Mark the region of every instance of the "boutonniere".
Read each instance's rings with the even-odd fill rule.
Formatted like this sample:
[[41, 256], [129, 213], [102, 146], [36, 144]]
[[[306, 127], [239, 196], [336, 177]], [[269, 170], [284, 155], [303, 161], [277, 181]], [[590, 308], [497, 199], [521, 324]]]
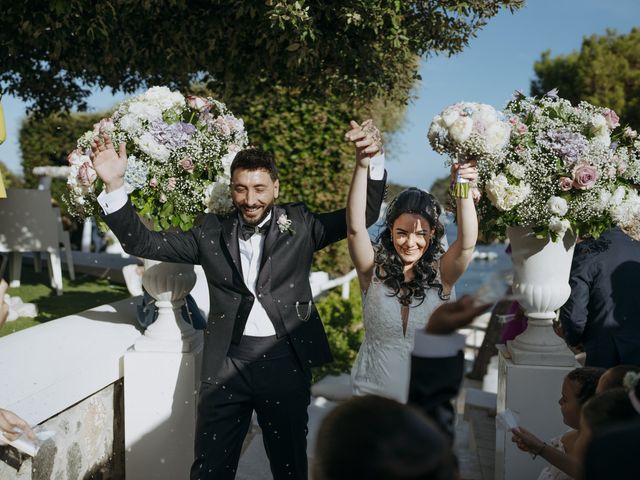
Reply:
[[287, 215], [283, 213], [278, 217], [277, 222], [278, 228], [281, 233], [288, 232], [292, 235], [296, 234], [295, 233], [295, 232], [292, 228], [292, 220], [288, 219]]

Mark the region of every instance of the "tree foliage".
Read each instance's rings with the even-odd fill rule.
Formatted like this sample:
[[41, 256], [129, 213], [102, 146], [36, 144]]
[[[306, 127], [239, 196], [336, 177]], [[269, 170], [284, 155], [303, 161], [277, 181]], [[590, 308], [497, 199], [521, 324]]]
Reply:
[[0, 174], [2, 177], [4, 184], [5, 188], [21, 188], [23, 183], [21, 178], [15, 174], [10, 170], [6, 166], [4, 162], [0, 161]]
[[570, 100], [574, 103], [584, 100], [596, 105], [610, 108], [616, 111], [623, 121], [636, 129], [640, 129], [640, 29], [634, 27], [629, 34], [621, 35], [612, 30], [601, 36], [594, 35], [583, 39], [580, 51], [552, 57], [550, 51], [545, 51], [534, 66], [536, 76], [531, 85], [531, 95], [540, 95], [554, 88], [558, 88], [561, 96]]
[[373, 99], [393, 93], [395, 99], [406, 99], [417, 75], [417, 57], [437, 53], [454, 54], [462, 50], [484, 25], [503, 8], [513, 10], [523, 5], [523, 0], [419, 0], [415, 1], [369, 0], [226, 1], [148, 0], [143, 1], [113, 0], [94, 2], [79, 0], [0, 0], [0, 50], [3, 54], [0, 70], [0, 88], [33, 104], [32, 109], [45, 113], [77, 107], [83, 110], [90, 86], [108, 87], [130, 93], [143, 86], [162, 84], [184, 89], [193, 82], [203, 80], [226, 97], [242, 92], [265, 92], [275, 85], [300, 88], [305, 96]]

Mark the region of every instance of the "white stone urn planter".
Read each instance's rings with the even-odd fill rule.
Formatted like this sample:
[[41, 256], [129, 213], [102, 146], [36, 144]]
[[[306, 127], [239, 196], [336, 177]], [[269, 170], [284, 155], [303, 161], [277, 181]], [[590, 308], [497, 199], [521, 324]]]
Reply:
[[180, 311], [185, 302], [186, 297], [194, 286], [196, 282], [196, 276], [193, 265], [155, 261], [155, 260], [144, 259], [145, 270], [142, 279], [143, 286], [154, 299], [159, 310], [157, 320], [146, 329], [144, 335], [137, 340], [134, 346], [136, 351], [171, 352], [193, 352], [199, 350], [202, 345], [202, 332], [197, 331], [188, 323], [182, 319]]
[[512, 341], [506, 343], [512, 359], [515, 364], [564, 366], [575, 365], [575, 358], [564, 342], [553, 330], [552, 323], [556, 316], [556, 312], [566, 301], [570, 294], [569, 277], [576, 237], [568, 230], [563, 239], [554, 242], [549, 239], [537, 239], [531, 228], [521, 227], [509, 227], [506, 232], [511, 243], [514, 272], [513, 289], [528, 318], [528, 328]]

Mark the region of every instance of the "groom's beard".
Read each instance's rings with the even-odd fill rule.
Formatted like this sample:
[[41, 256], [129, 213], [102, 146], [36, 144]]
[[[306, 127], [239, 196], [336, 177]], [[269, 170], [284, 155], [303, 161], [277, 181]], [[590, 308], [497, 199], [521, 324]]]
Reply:
[[252, 226], [256, 226], [260, 224], [267, 216], [271, 211], [275, 202], [270, 203], [265, 205], [261, 204], [249, 205], [236, 205], [236, 207], [240, 213], [241, 217], [245, 224]]

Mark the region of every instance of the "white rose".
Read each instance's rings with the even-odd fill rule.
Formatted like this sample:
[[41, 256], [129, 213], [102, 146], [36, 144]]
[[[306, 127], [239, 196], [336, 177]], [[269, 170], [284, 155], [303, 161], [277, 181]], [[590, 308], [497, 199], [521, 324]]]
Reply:
[[465, 142], [469, 137], [472, 131], [473, 125], [473, 121], [468, 117], [461, 116], [449, 127], [449, 134], [454, 141], [461, 144]]
[[153, 159], [157, 160], [161, 162], [166, 162], [169, 158], [171, 151], [165, 147], [166, 146], [159, 144], [150, 134], [146, 133], [139, 138], [138, 145], [142, 151]]
[[565, 199], [555, 196], [551, 196], [547, 202], [547, 207], [552, 214], [555, 215], [563, 216], [567, 213], [568, 209], [568, 205]]
[[560, 238], [562, 238], [567, 230], [570, 228], [570, 222], [565, 219], [561, 219], [558, 217], [552, 217], [549, 222], [549, 230], [555, 233], [559, 234]]
[[509, 140], [511, 128], [507, 123], [499, 121], [495, 121], [486, 128], [484, 135], [486, 148], [488, 153], [495, 153], [504, 148]]
[[125, 114], [120, 120], [120, 128], [132, 136], [136, 136], [141, 131], [142, 127], [140, 119], [136, 116], [132, 114]]
[[459, 112], [453, 109], [448, 109], [442, 113], [441, 119], [444, 126], [448, 128], [452, 126], [455, 121], [459, 118]]
[[530, 186], [521, 182], [518, 186], [509, 184], [508, 179], [502, 174], [491, 178], [487, 183], [485, 187], [485, 191], [492, 204], [501, 211], [508, 211], [524, 201], [530, 193]]
[[129, 114], [134, 116], [141, 120], [145, 120], [151, 122], [155, 120], [162, 120], [162, 111], [160, 107], [154, 104], [139, 102], [135, 102], [130, 105], [129, 110]]
[[597, 136], [609, 133], [607, 122], [604, 116], [600, 114], [597, 114], [592, 117], [590, 121], [592, 133]]

